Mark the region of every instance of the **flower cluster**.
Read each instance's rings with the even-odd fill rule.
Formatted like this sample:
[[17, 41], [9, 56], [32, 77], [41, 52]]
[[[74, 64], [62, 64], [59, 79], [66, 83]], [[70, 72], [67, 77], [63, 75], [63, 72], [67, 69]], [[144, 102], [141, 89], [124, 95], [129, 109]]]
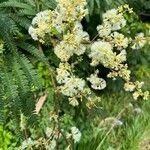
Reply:
[[85, 81], [84, 80], [77, 77], [73, 75], [72, 76], [71, 68], [72, 68], [69, 64], [69, 63], [65, 62], [67, 63], [60, 63], [59, 68], [57, 68], [57, 74], [56, 76], [57, 82], [61, 85], [58, 87], [60, 91], [63, 95], [67, 96], [69, 101], [72, 106], [77, 106], [78, 104], [78, 99], [81, 99], [81, 93], [83, 93], [85, 85]]
[[[131, 13], [131, 11], [128, 6], [123, 6], [121, 12], [121, 8], [115, 9], [110, 10], [103, 14], [103, 24], [98, 26], [97, 28], [100, 39], [91, 44], [91, 50], [88, 56], [92, 59], [91, 66], [96, 66], [100, 64], [101, 64], [105, 67], [111, 69], [111, 72], [106, 76], [109, 78], [113, 78], [114, 80], [118, 77], [120, 77], [125, 80], [125, 86], [124, 86], [126, 91], [134, 92], [132, 97], [136, 100], [139, 97], [143, 97], [143, 99], [147, 99], [148, 97], [148, 91], [144, 92], [141, 91], [142, 86], [137, 86], [133, 88], [134, 83], [130, 81], [130, 75], [131, 71], [128, 69], [128, 65], [125, 62], [127, 58], [127, 53], [125, 49], [129, 46], [130, 42], [133, 43], [132, 49], [137, 49], [141, 48], [145, 45], [146, 41], [146, 38], [145, 38], [143, 33], [138, 34], [133, 40], [130, 38], [125, 37], [123, 34], [116, 31], [121, 29], [126, 25], [126, 21], [123, 15], [125, 11], [125, 9]], [[96, 82], [98, 83], [98, 78], [95, 77], [97, 76], [91, 75], [91, 80], [88, 80], [91, 82], [92, 79]], [[92, 81], [92, 88], [96, 89], [96, 87]], [[133, 84], [131, 87], [131, 83]], [[135, 82], [138, 83], [138, 81]]]
[[141, 89], [144, 84], [144, 82], [141, 82], [138, 81], [134, 82], [128, 82], [124, 84], [124, 88], [126, 92], [127, 91], [133, 92], [134, 90], [133, 97], [136, 101], [138, 98], [139, 97], [143, 97], [144, 101], [145, 100], [148, 98], [149, 92], [148, 91], [142, 92], [142, 90]]
[[65, 80], [70, 76], [71, 66], [70, 67], [69, 63], [60, 63], [59, 66], [60, 67], [56, 69], [57, 74], [56, 79], [59, 84], [65, 83]]
[[67, 134], [67, 138], [72, 138], [74, 141], [74, 143], [79, 142], [81, 137], [81, 133], [78, 128], [74, 127], [71, 127], [71, 133], [69, 133]]
[[113, 69], [107, 76], [109, 78], [113, 78], [113, 80], [116, 80], [117, 77], [120, 77], [126, 81], [129, 81], [130, 79], [130, 75], [131, 71], [129, 70], [128, 69], [128, 65], [126, 64], [119, 64], [119, 66]]
[[123, 15], [124, 14], [118, 11], [120, 10], [116, 9], [111, 9], [113, 10], [108, 10], [107, 12], [103, 14], [103, 21], [105, 26], [105, 23], [109, 23], [112, 31], [119, 30], [125, 26], [126, 25], [126, 21]]
[[98, 74], [98, 70], [95, 74], [90, 74], [92, 75], [88, 78], [86, 79], [91, 82], [91, 87], [96, 90], [101, 90], [105, 88], [106, 86], [106, 81], [104, 79], [100, 78], [99, 78], [97, 74]]
[[89, 36], [87, 32], [83, 31], [82, 26], [79, 22], [76, 22], [76, 23], [71, 33], [67, 33], [67, 34], [63, 36], [63, 40], [58, 44], [56, 46], [54, 50], [55, 53], [60, 60], [64, 62], [64, 61], [68, 61], [72, 55], [73, 56], [75, 54], [79, 56], [80, 55], [81, 55], [85, 52], [86, 48], [86, 47], [83, 43], [82, 45], [82, 41], [86, 40], [87, 41], [89, 40]]
[[118, 11], [123, 13], [124, 11], [124, 13], [127, 12], [130, 14], [134, 13], [133, 10], [133, 8], [130, 8], [128, 4], [124, 4], [126, 5], [120, 5], [122, 6], [118, 7]]
[[127, 37], [124, 36], [124, 35], [117, 32], [113, 32], [115, 33], [112, 33], [112, 38], [113, 38], [112, 42], [113, 46], [117, 48], [119, 50], [126, 49], [128, 46], [129, 41]]
[[72, 22], [76, 22], [81, 21], [81, 20], [87, 13], [88, 12], [86, 8], [85, 10], [86, 2], [86, 0], [57, 0], [58, 5], [57, 6], [55, 10], [51, 11], [52, 10], [47, 10], [40, 12], [34, 17], [32, 21], [32, 25], [29, 28], [29, 33], [32, 37], [34, 40], [38, 40], [43, 43], [44, 43], [44, 39], [46, 35], [49, 36], [51, 36], [59, 34], [65, 31]]
[[[133, 40], [130, 38], [126, 37], [121, 33], [118, 30], [122, 29], [126, 24], [126, 20], [123, 13], [127, 11], [132, 14], [132, 9], [130, 9], [128, 5], [123, 6], [116, 9], [108, 10], [102, 17], [103, 21], [102, 25], [98, 25], [97, 29], [99, 37], [100, 38], [95, 41], [90, 42], [90, 39], [88, 33], [84, 31], [82, 26], [80, 22], [84, 16], [88, 13], [86, 7], [86, 0], [57, 0], [58, 5], [55, 10], [51, 11], [50, 10], [46, 10], [37, 14], [35, 18], [33, 18], [32, 24], [29, 29], [29, 33], [31, 34], [32, 38], [39, 41], [44, 42], [45, 35], [51, 36], [56, 33], [60, 33], [61, 38], [57, 39], [57, 44], [54, 45], [54, 52], [61, 62], [60, 63], [59, 68], [56, 69], [57, 74], [56, 79], [59, 85], [58, 88], [62, 94], [68, 97], [69, 103], [73, 106], [79, 105], [79, 100], [83, 101], [82, 100], [83, 96], [90, 100], [90, 93], [86, 95], [87, 84], [86, 83], [88, 80], [91, 84], [91, 88], [98, 90], [103, 90], [106, 86], [106, 81], [103, 79], [98, 77], [98, 72], [90, 75], [87, 79], [83, 79], [73, 74], [74, 71], [71, 65], [71, 58], [75, 55], [80, 58], [80, 55], [86, 54], [92, 60], [91, 67], [101, 64], [105, 67], [111, 70], [107, 77], [115, 79], [118, 77], [120, 77], [126, 81], [124, 86], [126, 91], [134, 92], [133, 95], [134, 99], [136, 99], [140, 96], [144, 97], [145, 100], [148, 96], [148, 92], [142, 92], [141, 87], [137, 88], [132, 86], [136, 86], [136, 84], [130, 81], [130, 71], [127, 64], [125, 63], [127, 58], [126, 56], [127, 54], [126, 50], [131, 43], [133, 43], [131, 48], [136, 49], [141, 48], [145, 45], [146, 41], [143, 33], [138, 34]], [[87, 47], [87, 44], [84, 43], [85, 41], [89, 43], [90, 51]]]
[[[42, 12], [40, 12], [34, 17], [32, 21], [32, 25], [29, 28], [29, 33], [32, 37], [35, 40], [39, 40], [39, 41], [44, 43], [44, 39], [46, 34], [50, 34], [51, 35], [54, 29], [58, 30], [59, 31], [61, 30], [61, 27], [57, 25], [57, 27], [53, 22], [55, 14], [50, 10], [46, 10]], [[60, 30], [59, 29], [60, 27]]]
[[82, 91], [83, 91], [85, 85], [85, 81], [81, 79], [74, 76], [69, 77], [71, 78], [66, 78], [65, 83], [63, 86], [60, 86], [60, 89], [62, 93], [63, 94], [69, 97], [72, 97], [76, 95]]
[[101, 63], [102, 64], [106, 67], [109, 68], [114, 68], [116, 67], [121, 63], [125, 61], [126, 61], [126, 52], [127, 51], [123, 50], [118, 54], [114, 52], [113, 51], [113, 47], [111, 43], [105, 41], [101, 41], [99, 40], [95, 42], [91, 45], [91, 51], [89, 55], [90, 58], [92, 58], [92, 62], [91, 64], [92, 66], [96, 66]]
[[72, 22], [77, 20], [81, 20], [88, 12], [88, 11], [89, 10], [85, 9], [86, 5], [87, 5], [86, 0], [57, 0], [58, 4], [56, 9], [58, 9], [58, 11], [62, 16], [65, 21]]
[[[86, 4], [86, 0], [57, 0], [58, 5], [57, 5], [56, 9], [52, 11], [48, 10], [38, 13], [34, 19], [33, 18], [32, 24], [29, 29], [29, 32], [34, 40], [38, 40], [44, 43], [46, 40], [46, 36], [51, 36], [51, 40], [54, 34], [55, 35], [59, 34], [59, 38], [55, 36], [56, 44], [53, 44], [54, 54], [59, 58], [60, 62], [59, 66], [56, 70], [56, 80], [57, 92], [61, 93], [68, 101], [73, 107], [77, 106], [82, 102], [86, 105], [88, 109], [95, 107], [97, 107], [96, 103], [100, 103], [101, 98], [94, 93], [94, 90], [103, 90], [106, 86], [106, 81], [102, 78], [99, 77], [99, 69], [95, 71], [95, 67], [97, 69], [99, 65], [102, 65], [110, 70], [107, 77], [115, 80], [118, 77], [122, 78], [125, 82], [124, 87], [125, 91], [133, 92], [133, 97], [135, 100], [140, 97], [144, 99], [148, 99], [148, 91], [144, 92], [141, 90], [143, 83], [138, 81], [132, 82], [130, 76], [131, 72], [128, 68], [128, 66], [126, 62], [127, 58], [127, 49], [131, 44], [133, 49], [137, 49], [142, 48], [145, 44], [145, 38], [142, 33], [137, 35], [133, 40], [129, 38], [122, 34], [120, 30], [127, 24], [126, 20], [124, 16], [125, 10], [132, 14], [132, 10], [127, 6], [121, 8], [109, 10], [102, 16], [103, 20], [102, 24], [97, 26], [98, 38], [95, 42], [94, 40], [90, 41], [90, 38], [87, 32], [84, 31], [81, 22], [82, 18], [87, 14]], [[96, 72], [84, 76], [80, 75], [80, 77], [75, 71], [75, 63], [77, 65], [82, 56], [91, 59], [90, 67]], [[79, 141], [81, 137], [81, 133], [78, 128], [72, 126], [71, 132], [67, 134], [67, 139], [73, 139], [75, 143]], [[46, 132], [46, 136], [50, 136], [57, 132], [48, 129]], [[116, 125], [122, 125], [122, 122], [113, 119], [113, 123]], [[58, 121], [58, 114], [52, 119], [56, 122]], [[54, 147], [56, 147], [55, 138], [52, 145]], [[92, 87], [88, 87], [88, 83], [89, 81]]]
[[146, 36], [145, 38], [143, 33], [140, 33], [138, 34], [137, 35], [133, 41], [133, 44], [132, 49], [139, 49], [143, 48], [146, 43]]

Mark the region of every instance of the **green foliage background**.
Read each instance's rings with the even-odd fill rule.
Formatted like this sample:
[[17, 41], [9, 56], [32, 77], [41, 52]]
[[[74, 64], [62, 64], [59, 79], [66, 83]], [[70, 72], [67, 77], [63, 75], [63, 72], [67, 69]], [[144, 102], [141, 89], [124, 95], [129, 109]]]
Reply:
[[[4, 49], [2, 53], [0, 53], [0, 119], [1, 123], [0, 130], [0, 150], [15, 149], [25, 137], [24, 133], [21, 129], [20, 123], [21, 121], [21, 114], [23, 114], [27, 117], [26, 128], [27, 132], [30, 127], [38, 131], [37, 136], [45, 136], [43, 131], [48, 124], [47, 119], [48, 121], [47, 114], [51, 109], [50, 105], [53, 97], [53, 92], [51, 85], [49, 67], [53, 68], [58, 65], [58, 61], [51, 51], [51, 43], [43, 47], [41, 44], [33, 41], [28, 33], [28, 28], [33, 17], [40, 11], [47, 9], [54, 9], [56, 5], [55, 0], [1, 0], [0, 5], [0, 41], [4, 41]], [[139, 17], [144, 16], [144, 21], [149, 22], [147, 18], [150, 14], [150, 2], [146, 0], [87, 0], [88, 4], [89, 14], [82, 22], [84, 27], [93, 38], [96, 34], [95, 29], [97, 25], [101, 23], [101, 19], [102, 13], [111, 8], [114, 8], [123, 4], [128, 3], [140, 15], [133, 18], [128, 18], [131, 24], [122, 32], [126, 33], [130, 27], [132, 33], [143, 32], [147, 35], [150, 33], [146, 29], [149, 25], [139, 21]], [[134, 120], [134, 114], [128, 110], [123, 116], [123, 120], [124, 124], [122, 128], [113, 130], [110, 136], [105, 140], [105, 144], [102, 145], [102, 149], [107, 150], [110, 144], [115, 149], [128, 150], [126, 149], [136, 150], [139, 143], [140, 138], [146, 130], [149, 130], [149, 106], [150, 102], [149, 101], [145, 103], [141, 102], [138, 104], [132, 104], [143, 109], [143, 113]], [[109, 93], [107, 91], [103, 94], [103, 100], [101, 106], [104, 109], [99, 112], [91, 112], [99, 114], [99, 120], [111, 115], [113, 116], [117, 115], [118, 109], [124, 107], [124, 104], [132, 101], [130, 96], [121, 92], [114, 92], [118, 90], [118, 83], [116, 82], [116, 88], [112, 89], [108, 89]], [[129, 53], [129, 65], [133, 67], [134, 75], [140, 79], [144, 78], [147, 82], [150, 76], [150, 55], [148, 51], [149, 45], [141, 51], [137, 51], [134, 56]], [[98, 128], [94, 133], [94, 137], [89, 137], [88, 129], [85, 133], [83, 140], [79, 145], [75, 145], [74, 149], [83, 150], [96, 150], [106, 133], [105, 129], [100, 132]], [[45, 93], [45, 89], [47, 89], [49, 94], [48, 99], [40, 115], [38, 116], [33, 113], [37, 99]], [[67, 112], [68, 116], [65, 116], [66, 124], [73, 124], [68, 120], [73, 120], [69, 114], [71, 112]], [[83, 125], [82, 129], [90, 128], [95, 125], [90, 124], [90, 120]], [[147, 83], [147, 88], [149, 88], [149, 81]], [[78, 118], [78, 124], [82, 123]], [[110, 97], [110, 93], [114, 94]], [[43, 48], [44, 52], [40, 50]], [[82, 116], [79, 115], [83, 120]]]

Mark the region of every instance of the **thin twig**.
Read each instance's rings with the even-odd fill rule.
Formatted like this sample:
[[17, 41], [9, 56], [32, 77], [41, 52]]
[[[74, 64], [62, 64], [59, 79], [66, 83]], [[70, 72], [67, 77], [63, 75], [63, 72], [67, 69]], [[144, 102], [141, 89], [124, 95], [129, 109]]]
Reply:
[[[59, 124], [59, 94], [60, 94], [57, 88], [57, 86], [54, 75], [53, 71], [50, 66], [51, 65], [48, 65], [49, 67], [50, 76], [52, 84], [53, 87], [55, 91], [54, 99], [55, 107], [54, 105], [56, 114], [58, 117], [58, 123], [57, 121], [58, 125], [59, 134], [60, 132], [66, 142], [67, 145], [71, 145], [69, 141], [67, 139], [63, 132], [62, 132], [60, 127]], [[43, 54], [43, 50], [42, 47], [40, 43], [38, 43], [39, 49]], [[71, 146], [69, 149], [72, 150]], [[59, 140], [59, 139], [60, 138], [56, 139]], [[58, 140], [57, 143], [58, 144]], [[57, 146], [58, 149], [58, 145]]]

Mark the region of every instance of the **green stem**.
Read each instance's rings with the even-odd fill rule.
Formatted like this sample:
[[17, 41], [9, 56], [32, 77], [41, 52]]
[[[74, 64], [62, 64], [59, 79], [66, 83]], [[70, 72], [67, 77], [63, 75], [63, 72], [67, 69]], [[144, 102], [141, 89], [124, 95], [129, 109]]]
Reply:
[[[111, 132], [114, 128], [115, 125], [113, 123], [112, 125], [108, 131], [105, 135], [104, 137], [96, 149], [96, 150], [100, 150], [102, 145], [103, 145], [103, 144], [107, 137]], [[124, 108], [120, 111], [116, 117], [116, 119], [119, 119], [124, 111], [126, 110], [126, 107]]]

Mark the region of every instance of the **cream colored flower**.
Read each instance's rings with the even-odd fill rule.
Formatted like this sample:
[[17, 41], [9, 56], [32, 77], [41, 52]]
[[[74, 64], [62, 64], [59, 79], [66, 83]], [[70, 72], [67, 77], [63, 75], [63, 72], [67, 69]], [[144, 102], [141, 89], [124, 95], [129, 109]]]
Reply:
[[116, 31], [114, 30], [119, 30], [125, 26], [126, 25], [126, 21], [125, 18], [124, 18], [122, 13], [118, 13], [120, 12], [116, 9], [112, 9], [110, 10], [109, 10], [105, 13], [103, 15], [103, 21], [106, 22], [110, 23], [111, 27], [111, 30]]
[[72, 97], [76, 95], [80, 92], [83, 91], [83, 90], [85, 86], [85, 81], [79, 78], [77, 78], [73, 76], [71, 77], [66, 79], [65, 84], [61, 86], [60, 87], [62, 94], [63, 94], [67, 96]]
[[143, 94], [143, 98], [144, 100], [148, 100], [149, 95], [149, 91], [145, 91]]
[[75, 98], [77, 97], [70, 97], [72, 98], [68, 98], [69, 102], [70, 105], [74, 106], [78, 106], [79, 104], [77, 99]]
[[70, 69], [67, 63], [63, 64], [64, 63], [60, 63], [59, 66], [60, 67], [56, 69], [57, 75], [56, 74], [56, 79], [59, 84], [65, 83], [65, 81], [70, 75], [70, 71], [69, 73]]
[[96, 90], [101, 90], [105, 88], [106, 86], [106, 81], [103, 79], [98, 77], [97, 74], [90, 74], [92, 75], [88, 78], [86, 79], [91, 82], [91, 87]]
[[135, 83], [129, 82], [128, 82], [124, 84], [124, 87], [125, 91], [131, 91], [129, 92], [135, 91], [133, 90], [137, 87], [133, 84]]
[[67, 44], [63, 41], [62, 40], [59, 44], [58, 43], [54, 49], [54, 52], [59, 59], [63, 62], [67, 62], [70, 58], [72, 55], [73, 57], [74, 51], [74, 47], [70, 46], [72, 45]]
[[112, 64], [112, 61], [114, 57], [114, 53], [113, 53], [111, 44], [108, 42], [101, 41], [98, 41], [94, 42], [91, 46], [91, 51], [89, 55], [90, 58], [92, 58], [92, 62], [91, 64], [92, 66], [96, 66], [100, 63], [101, 63], [105, 66], [107, 67]]
[[114, 48], [115, 47], [119, 50], [120, 50], [124, 49], [128, 47], [128, 42], [129, 44], [128, 38], [124, 36], [124, 35], [117, 32], [115, 32], [110, 35], [113, 37], [112, 42], [114, 44]]
[[110, 26], [109, 22], [107, 22], [101, 25], [97, 26], [97, 30], [99, 34], [99, 36], [103, 38], [103, 37], [107, 37], [111, 32], [111, 24]]
[[137, 35], [133, 41], [133, 44], [132, 49], [139, 49], [143, 48], [146, 43], [146, 38], [144, 37], [144, 33], [141, 33], [137, 34]]
[[71, 127], [71, 135], [75, 143], [79, 142], [81, 138], [81, 133], [78, 128], [74, 127]]
[[135, 100], [137, 100], [140, 95], [141, 97], [141, 92], [137, 91], [136, 90], [133, 94], [134, 101]]

